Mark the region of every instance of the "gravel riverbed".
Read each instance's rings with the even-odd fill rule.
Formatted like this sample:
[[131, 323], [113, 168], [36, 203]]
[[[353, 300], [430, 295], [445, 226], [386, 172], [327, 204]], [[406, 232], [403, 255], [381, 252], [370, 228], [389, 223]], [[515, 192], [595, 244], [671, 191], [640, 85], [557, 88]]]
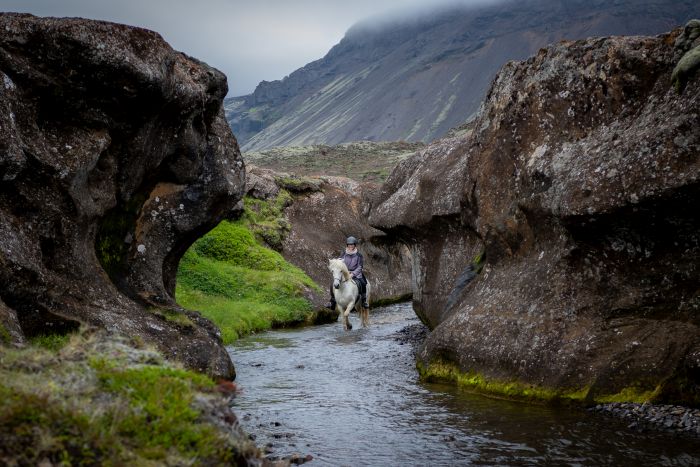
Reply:
[[700, 410], [681, 406], [643, 403], [645, 404], [631, 403], [610, 403], [608, 404], [600, 404], [590, 408], [593, 412], [622, 419], [629, 422], [628, 428], [641, 431], [650, 430], [659, 430], [684, 435], [700, 437]]

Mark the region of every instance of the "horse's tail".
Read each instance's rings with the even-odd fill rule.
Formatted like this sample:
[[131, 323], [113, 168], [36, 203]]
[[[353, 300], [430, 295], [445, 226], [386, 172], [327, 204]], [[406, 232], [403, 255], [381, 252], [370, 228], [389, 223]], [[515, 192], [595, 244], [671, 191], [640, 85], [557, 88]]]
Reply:
[[[362, 327], [366, 327], [369, 326], [369, 308], [360, 307]], [[366, 279], [366, 291], [365, 289], [367, 303], [369, 303], [370, 299], [371, 286], [369, 281]]]
[[368, 304], [370, 300], [370, 298], [371, 286], [369, 280], [366, 280], [366, 300]]

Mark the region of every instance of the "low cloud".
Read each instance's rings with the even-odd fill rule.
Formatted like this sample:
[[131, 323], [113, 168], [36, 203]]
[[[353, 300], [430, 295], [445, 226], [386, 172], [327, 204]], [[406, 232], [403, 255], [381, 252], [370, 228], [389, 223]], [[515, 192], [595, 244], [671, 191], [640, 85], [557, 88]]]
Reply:
[[375, 17], [384, 21], [424, 14], [428, 11], [448, 5], [479, 5], [493, 3], [497, 0], [353, 0], [258, 0], [254, 2], [239, 0], [202, 0], [198, 3], [187, 0], [122, 0], [118, 2], [100, 0], [2, 0], [3, 11], [26, 12], [41, 16], [67, 16], [106, 20], [143, 27], [157, 31], [176, 49], [198, 58], [223, 71], [229, 77], [229, 95], [250, 94], [259, 81], [280, 79], [307, 63], [320, 58], [334, 45], [340, 41], [347, 30], [358, 21]]

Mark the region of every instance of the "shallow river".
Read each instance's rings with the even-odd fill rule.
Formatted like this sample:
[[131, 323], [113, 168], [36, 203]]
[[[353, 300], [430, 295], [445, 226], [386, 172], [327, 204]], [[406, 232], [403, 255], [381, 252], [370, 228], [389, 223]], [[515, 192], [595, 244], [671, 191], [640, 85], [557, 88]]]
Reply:
[[458, 391], [453, 386], [418, 383], [412, 347], [397, 340], [396, 333], [404, 327], [418, 322], [408, 303], [372, 310], [370, 328], [361, 329], [356, 314], [351, 315], [352, 331], [344, 332], [340, 323], [300, 329], [269, 332], [241, 340], [229, 349], [237, 370], [237, 384], [242, 390], [234, 405], [245, 429], [255, 436], [259, 446], [269, 446], [273, 457], [285, 456], [294, 453], [311, 454], [314, 459], [309, 465], [387, 466], [406, 465], [700, 465], [700, 442], [656, 433], [637, 433], [627, 430], [622, 422], [584, 411], [534, 406], [491, 399]]

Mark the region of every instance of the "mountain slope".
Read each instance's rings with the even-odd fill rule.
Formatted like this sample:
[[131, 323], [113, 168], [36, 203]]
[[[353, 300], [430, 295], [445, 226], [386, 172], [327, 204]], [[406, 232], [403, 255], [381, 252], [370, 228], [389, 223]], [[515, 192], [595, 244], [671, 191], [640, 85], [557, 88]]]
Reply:
[[506, 61], [525, 58], [547, 44], [564, 38], [571, 39], [613, 34], [657, 34], [700, 14], [700, 6], [696, 1], [648, 0], [587, 1], [577, 0], [527, 0], [477, 8], [456, 7], [436, 13], [428, 17], [359, 23], [323, 58], [307, 65], [280, 81], [260, 83], [252, 95], [226, 99], [227, 118], [243, 149], [247, 151], [287, 145], [330, 144], [360, 140], [385, 141], [430, 141], [463, 122], [477, 109], [493, 76]]

